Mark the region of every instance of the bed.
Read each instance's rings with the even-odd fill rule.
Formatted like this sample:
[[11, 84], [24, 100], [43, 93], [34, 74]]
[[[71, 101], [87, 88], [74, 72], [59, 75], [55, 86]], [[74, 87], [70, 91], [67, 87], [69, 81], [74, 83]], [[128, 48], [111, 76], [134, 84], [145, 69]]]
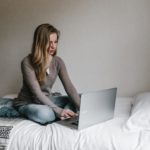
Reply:
[[149, 110], [150, 104], [150, 93], [141, 93], [134, 97], [117, 97], [116, 101], [114, 117], [113, 119], [93, 126], [83, 130], [78, 131], [74, 129], [61, 125], [57, 123], [49, 124], [44, 126], [22, 118], [10, 119], [6, 118], [0, 119], [0, 126], [6, 126], [10, 127], [8, 134], [7, 139], [3, 140], [3, 145], [2, 142], [2, 138], [0, 138], [1, 148], [11, 150], [149, 150], [150, 146], [150, 108]]

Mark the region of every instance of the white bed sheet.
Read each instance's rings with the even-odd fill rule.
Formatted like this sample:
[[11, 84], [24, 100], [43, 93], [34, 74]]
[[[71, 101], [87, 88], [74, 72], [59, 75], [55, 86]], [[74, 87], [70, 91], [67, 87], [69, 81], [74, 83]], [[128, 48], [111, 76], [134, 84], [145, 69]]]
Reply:
[[[28, 120], [19, 121], [15, 120], [11, 120], [14, 127], [11, 131], [10, 138], [8, 146], [8, 150], [149, 150], [150, 144], [149, 145], [150, 137], [150, 132], [147, 131], [133, 132], [125, 129], [124, 126], [127, 120], [130, 115], [131, 105], [133, 98], [131, 97], [118, 97], [116, 100], [114, 119], [91, 127], [80, 131], [74, 130], [56, 123], [51, 124], [46, 126], [43, 126]], [[8, 124], [6, 120], [2, 122], [0, 119], [1, 125]]]
[[123, 127], [127, 119], [128, 118], [120, 118], [118, 117], [104, 123], [99, 124], [80, 131], [74, 130], [56, 123], [50, 124], [52, 125], [42, 126], [40, 125], [27, 120], [23, 121], [15, 126], [12, 131], [10, 137], [11, 137], [9, 143], [8, 150], [44, 150], [100, 150], [149, 150], [150, 145], [149, 140], [150, 142], [150, 132], [146, 131], [140, 132], [132, 132], [124, 129]]
[[124, 126], [127, 120], [130, 115], [131, 105], [133, 98], [131, 97], [120, 97], [116, 99], [115, 114], [115, 118], [109, 121], [102, 123], [96, 125], [80, 131], [63, 126], [57, 123], [50, 124], [45, 126], [40, 125], [28, 120], [22, 121], [15, 126], [12, 130], [8, 147], [8, 150], [65, 150], [149, 150], [150, 144], [149, 145], [150, 137], [150, 132], [146, 131], [141, 131], [133, 132], [125, 129]]

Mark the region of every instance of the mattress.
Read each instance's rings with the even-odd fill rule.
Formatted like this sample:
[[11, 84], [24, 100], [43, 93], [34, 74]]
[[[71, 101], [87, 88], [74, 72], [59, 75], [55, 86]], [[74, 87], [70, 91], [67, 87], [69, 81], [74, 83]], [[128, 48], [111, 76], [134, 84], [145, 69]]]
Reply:
[[[25, 150], [28, 146], [29, 148], [27, 149], [33, 149], [37, 150], [42, 148], [43, 150], [48, 149], [60, 149], [60, 148], [65, 150], [67, 147], [69, 141], [71, 150], [72, 149], [76, 149], [80, 148], [84, 149], [82, 144], [86, 143], [88, 147], [86, 148], [89, 149], [90, 147], [88, 141], [93, 139], [86, 135], [90, 134], [94, 139], [94, 134], [95, 132], [96, 134], [99, 129], [101, 135], [102, 131], [100, 131], [100, 129], [105, 126], [103, 124], [97, 125], [99, 126], [89, 128], [87, 132], [82, 132], [80, 133], [73, 130], [60, 125], [56, 123], [50, 124], [46, 126], [43, 126], [38, 124], [31, 121], [26, 120], [22, 118], [0, 118], [0, 150], [4, 150], [8, 145], [8, 149], [11, 150], [13, 149], [16, 150], [17, 146], [21, 148], [23, 150], [23, 145]], [[117, 97], [116, 101], [114, 117], [116, 119], [112, 121], [115, 125], [117, 123], [121, 127], [123, 122], [129, 117], [131, 108], [131, 104], [133, 99], [132, 97]], [[62, 139], [64, 144], [64, 149], [62, 146]], [[76, 146], [73, 140], [77, 140]], [[66, 134], [68, 137], [63, 139], [63, 135], [65, 138]], [[119, 120], [116, 118], [120, 118]], [[97, 142], [99, 141], [95, 139]], [[106, 130], [107, 132], [107, 127]], [[24, 141], [23, 143], [21, 142]]]

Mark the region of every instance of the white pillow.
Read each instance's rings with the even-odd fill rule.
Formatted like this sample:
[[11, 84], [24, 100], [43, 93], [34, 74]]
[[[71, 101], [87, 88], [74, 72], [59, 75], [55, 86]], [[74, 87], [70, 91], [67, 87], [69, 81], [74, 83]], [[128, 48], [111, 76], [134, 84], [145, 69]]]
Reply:
[[150, 130], [150, 92], [145, 92], [147, 93], [142, 93], [136, 96], [135, 99], [134, 103], [133, 104], [131, 115], [126, 124], [126, 128], [132, 130]]
[[131, 110], [131, 106], [133, 99], [133, 97], [117, 97], [116, 99], [115, 108], [114, 117], [123, 117], [128, 118], [130, 116]]

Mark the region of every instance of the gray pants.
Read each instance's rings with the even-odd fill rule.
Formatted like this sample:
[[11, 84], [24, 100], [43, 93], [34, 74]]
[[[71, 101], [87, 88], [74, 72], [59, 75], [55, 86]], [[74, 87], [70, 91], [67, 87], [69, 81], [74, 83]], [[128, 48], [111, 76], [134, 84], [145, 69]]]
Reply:
[[[20, 106], [18, 109], [19, 113], [23, 116], [35, 122], [37, 122], [41, 124], [44, 124], [51, 123], [57, 120], [56, 116], [54, 112], [51, 108], [46, 105], [34, 104], [26, 104], [28, 105]], [[53, 97], [53, 102], [58, 106], [62, 108], [68, 108], [74, 111], [75, 113], [75, 107], [69, 102], [69, 98], [66, 96], [67, 97], [57, 96], [55, 97]]]

